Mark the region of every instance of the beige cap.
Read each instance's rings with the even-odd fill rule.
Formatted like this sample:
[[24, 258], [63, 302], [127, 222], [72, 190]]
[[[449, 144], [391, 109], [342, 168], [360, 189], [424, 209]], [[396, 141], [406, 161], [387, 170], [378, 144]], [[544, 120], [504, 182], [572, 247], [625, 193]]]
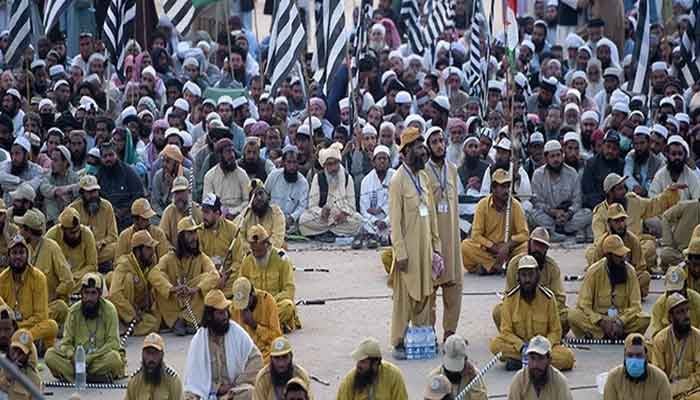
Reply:
[[443, 365], [446, 370], [453, 372], [461, 372], [464, 368], [465, 360], [467, 356], [467, 344], [464, 338], [456, 334], [453, 334], [447, 338], [443, 346], [444, 355], [443, 356]]
[[26, 241], [22, 235], [20, 234], [16, 234], [15, 236], [11, 238], [10, 242], [8, 243], [7, 248], [8, 250], [13, 248], [18, 245], [22, 245], [29, 250], [29, 246], [28, 246]]
[[146, 246], [151, 248], [155, 248], [159, 243], [159, 242], [152, 238], [148, 230], [140, 230], [133, 234], [130, 243], [131, 249], [141, 246]]
[[99, 289], [103, 289], [103, 281], [101, 275], [98, 273], [92, 272], [88, 272], [82, 277], [81, 282], [81, 287], [93, 287]]
[[687, 277], [684, 268], [680, 266], [672, 266], [667, 270], [664, 281], [664, 286], [666, 291], [677, 291], [682, 290], [685, 286], [686, 279]]
[[533, 269], [538, 268], [538, 262], [533, 256], [527, 255], [524, 256], [519, 259], [518, 264], [518, 271], [522, 269]]
[[209, 292], [206, 296], [204, 302], [206, 306], [212, 307], [218, 310], [224, 310], [229, 308], [231, 304], [231, 301], [227, 300], [223, 292], [218, 289], [214, 289]]
[[149, 333], [145, 338], [143, 344], [142, 349], [150, 348], [154, 348], [159, 351], [163, 352], [165, 348], [164, 340], [159, 334], [155, 333]]
[[250, 181], [248, 188], [249, 193], [256, 189], [265, 189], [263, 181], [257, 178], [255, 178]]
[[616, 173], [609, 173], [604, 180], [603, 185], [604, 192], [607, 193], [615, 186], [619, 184], [623, 183], [626, 181], [627, 177], [623, 177]]
[[536, 241], [543, 244], [547, 246], [550, 246], [550, 236], [546, 228], [542, 227], [537, 227], [531, 232], [530, 236], [530, 240]]
[[611, 253], [618, 256], [626, 256], [631, 250], [627, 247], [626, 247], [622, 239], [619, 235], [610, 235], [604, 239], [603, 244], [603, 251], [605, 255]]
[[451, 383], [448, 378], [443, 375], [435, 375], [430, 378], [424, 394], [424, 399], [435, 400], [441, 400], [447, 395], [451, 393], [452, 387]]
[[295, 387], [299, 387], [303, 390], [308, 394], [309, 390], [308, 385], [301, 378], [297, 377], [293, 377], [286, 383], [285, 388], [285, 395], [291, 388]]
[[21, 349], [25, 354], [29, 354], [31, 352], [33, 337], [30, 331], [26, 329], [19, 329], [11, 336], [11, 347], [15, 347]]
[[[0, 320], [7, 319], [15, 321], [15, 314], [13, 310], [8, 306], [6, 304], [2, 304], [1, 306], [0, 304]], [[5, 318], [3, 317], [3, 313], [6, 313], [7, 317]]]
[[171, 193], [173, 193], [181, 191], [185, 191], [189, 189], [189, 181], [183, 176], [178, 176], [173, 180], [173, 184], [171, 189]]
[[59, 223], [62, 228], [74, 228], [80, 224], [80, 216], [77, 210], [71, 207], [67, 207], [59, 216]]
[[497, 169], [492, 175], [492, 181], [496, 183], [501, 184], [509, 183], [511, 182], [511, 178], [509, 173], [503, 169]]
[[545, 337], [541, 335], [537, 335], [530, 340], [527, 350], [526, 354], [534, 353], [542, 355], [546, 355], [551, 352], [552, 346], [550, 341]]
[[201, 228], [201, 224], [196, 224], [196, 223], [192, 217], [188, 216], [184, 217], [178, 222], [177, 227], [177, 232], [195, 231]]
[[628, 218], [628, 216], [624, 208], [621, 204], [616, 203], [609, 206], [607, 212], [608, 210], [608, 217], [607, 215], [608, 220], [616, 220], [622, 218]]
[[400, 137], [400, 141], [399, 152], [401, 152], [405, 146], [417, 140], [423, 140], [420, 130], [416, 128], [410, 127], [412, 128], [407, 128], [403, 130]]
[[288, 354], [292, 352], [292, 348], [291, 344], [287, 338], [282, 335], [271, 342], [271, 347], [270, 356], [275, 357], [283, 356]]
[[92, 175], [86, 175], [81, 178], [80, 177], [79, 185], [81, 190], [87, 191], [100, 190], [101, 188], [99, 185], [96, 177]]
[[268, 239], [269, 235], [266, 229], [261, 225], [257, 224], [248, 229], [247, 238], [248, 242], [252, 243], [256, 243], [260, 241], [264, 241]]
[[139, 198], [132, 203], [131, 210], [131, 216], [138, 216], [142, 218], [149, 219], [156, 215], [151, 206], [148, 200], [144, 198]]
[[677, 292], [675, 292], [673, 293], [667, 297], [666, 302], [667, 311], [671, 312], [670, 311], [677, 306], [682, 305], [680, 304], [688, 303], [688, 300], [681, 294]]
[[36, 197], [36, 193], [34, 189], [27, 183], [21, 183], [15, 190], [10, 192], [10, 196], [12, 200], [25, 200], [34, 201]]
[[362, 340], [358, 346], [351, 355], [354, 361], [357, 362], [370, 358], [381, 358], [381, 351], [380, 346], [377, 340], [371, 337], [369, 337]]
[[633, 342], [635, 339], [639, 339], [641, 341], [642, 345], [646, 347], [645, 344], [645, 339], [643, 335], [639, 333], [630, 333], [624, 340], [624, 349], [627, 350], [632, 346], [634, 345]]
[[32, 229], [37, 230], [43, 230], [46, 222], [45, 217], [42, 213], [35, 209], [28, 209], [23, 216], [15, 216], [13, 219], [16, 224], [26, 226]]
[[236, 310], [243, 310], [247, 308], [249, 304], [250, 296], [252, 288], [251, 282], [245, 277], [239, 277], [233, 284], [232, 288], [233, 298], [233, 308]]

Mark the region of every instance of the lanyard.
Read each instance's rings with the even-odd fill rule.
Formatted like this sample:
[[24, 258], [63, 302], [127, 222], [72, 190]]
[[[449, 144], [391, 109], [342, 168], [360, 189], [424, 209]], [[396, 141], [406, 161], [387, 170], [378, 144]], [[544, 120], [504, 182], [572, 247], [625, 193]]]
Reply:
[[438, 181], [443, 196], [445, 195], [447, 184], [447, 180], [446, 171], [447, 169], [445, 164], [444, 163], [442, 167], [440, 172], [435, 167], [435, 166], [431, 161], [430, 166], [431, 168]]
[[[674, 370], [672, 374], [669, 378], [673, 380], [673, 376], [682, 374], [682, 366], [681, 364], [684, 352], [685, 352], [686, 346], [688, 342], [687, 338], [681, 341], [681, 346], [678, 353], [674, 353]], [[676, 346], [673, 345], [676, 342], [675, 335], [672, 331], [669, 333], [672, 343], [672, 348]]]
[[412, 182], [418, 193], [419, 197], [421, 197], [422, 199], [423, 191], [420, 182], [420, 177], [413, 174], [410, 170], [405, 164], [404, 168], [407, 174], [410, 178]]

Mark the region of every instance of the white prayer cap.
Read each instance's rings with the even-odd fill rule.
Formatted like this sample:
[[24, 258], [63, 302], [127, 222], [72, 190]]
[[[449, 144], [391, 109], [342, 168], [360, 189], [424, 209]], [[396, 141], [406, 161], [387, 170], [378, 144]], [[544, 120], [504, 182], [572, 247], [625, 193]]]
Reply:
[[388, 121], [385, 121], [381, 123], [379, 130], [380, 132], [387, 129], [392, 130], [390, 131], [395, 132], [396, 128], [394, 124], [392, 122]]
[[442, 79], [446, 81], [449, 77], [451, 75], [457, 75], [460, 79], [461, 81], [462, 77], [462, 72], [459, 68], [452, 66], [443, 69], [442, 74]]
[[[314, 130], [321, 128], [322, 126], [321, 120], [314, 116], [311, 116], [311, 128]], [[302, 125], [309, 125], [309, 118], [307, 118], [302, 121]]]
[[645, 117], [643, 113], [639, 110], [635, 110], [631, 112], [629, 116], [630, 118], [635, 115], [638, 115], [643, 121], [645, 118]]
[[526, 88], [528, 85], [528, 81], [524, 74], [520, 72], [519, 72], [515, 74], [514, 80], [517, 86], [521, 88]]
[[684, 149], [687, 156], [689, 153], [689, 147], [685, 140], [679, 135], [672, 135], [672, 136], [668, 138], [667, 145], [676, 144], [680, 144]]
[[660, 101], [659, 106], [660, 107], [667, 105], [668, 105], [674, 108], [675, 110], [675, 103], [671, 97], [665, 97]]
[[46, 62], [44, 60], [38, 59], [40, 60], [36, 60], [31, 63], [30, 69], [32, 69], [32, 70], [39, 67], [44, 67], [46, 66]]
[[572, 102], [573, 103], [568, 103], [565, 107], [564, 111], [565, 113], [569, 111], [574, 110], [578, 113], [580, 113], [580, 109], [578, 105]]
[[381, 81], [381, 85], [385, 85], [388, 80], [393, 77], [394, 78], [398, 77], [397, 76], [396, 73], [392, 70], [388, 70], [382, 74]]
[[204, 51], [206, 53], [208, 53], [209, 52], [211, 48], [210, 44], [206, 41], [202, 40], [197, 43], [196, 46], [197, 47]]
[[581, 100], [581, 95], [580, 91], [574, 88], [570, 88], [569, 90], [568, 88], [566, 95], [568, 96], [573, 94], [580, 102]]
[[32, 152], [31, 151], [31, 145], [27, 137], [25, 136], [19, 136], [14, 140], [13, 145], [18, 145], [22, 148], [28, 153]]
[[218, 105], [227, 104], [233, 106], [233, 101], [231, 97], [227, 95], [226, 95], [219, 97], [219, 98], [217, 102], [217, 107]]
[[430, 138], [433, 134], [438, 134], [443, 135], [443, 131], [441, 127], [433, 126], [427, 130], [423, 136], [424, 139], [426, 143], [427, 143]]
[[174, 103], [174, 107], [184, 111], [187, 112], [189, 112], [190, 106], [188, 102], [184, 99], [182, 98], [178, 98]]
[[311, 136], [308, 124], [302, 124], [301, 126], [300, 124], [297, 130], [297, 135], [301, 134], [302, 135], [308, 136], [310, 137]]
[[362, 136], [364, 137], [368, 137], [377, 136], [377, 131], [372, 124], [366, 124], [362, 129]]
[[445, 111], [449, 112], [450, 108], [450, 104], [449, 99], [445, 96], [439, 95], [432, 99], [432, 104], [436, 105]]
[[399, 50], [394, 50], [389, 53], [388, 59], [392, 59], [397, 58], [401, 59], [403, 63], [404, 58]]
[[606, 68], [603, 74], [603, 77], [609, 76], [613, 76], [619, 79], [620, 79], [621, 74], [622, 72], [619, 68], [615, 67], [610, 67]]
[[251, 118], [248, 118], [244, 121], [243, 126], [244, 129], [256, 123], [257, 122], [255, 119]]
[[654, 62], [651, 67], [652, 72], [661, 71], [663, 71], [668, 72], [668, 68], [667, 64], [663, 61], [657, 61], [659, 62]]
[[478, 144], [480, 143], [479, 138], [475, 136], [470, 136], [464, 141], [463, 146], [464, 148], [468, 143], [473, 142], [474, 142]]
[[187, 57], [183, 62], [183, 68], [187, 66], [193, 66], [196, 68], [200, 67], [199, 66], [199, 63], [196, 58], [192, 57]]
[[410, 94], [406, 91], [399, 91], [395, 97], [395, 103], [400, 104], [407, 104], [412, 102], [412, 100]]
[[60, 80], [56, 82], [53, 87], [53, 90], [56, 91], [59, 87], [64, 85], [69, 87], [70, 89], [70, 84], [65, 80]]
[[390, 156], [390, 152], [389, 148], [383, 145], [377, 145], [374, 150], [373, 153], [373, 158], [375, 157], [379, 154], [386, 154], [389, 158]]
[[615, 112], [615, 111], [620, 112], [626, 115], [630, 113], [629, 105], [623, 102], [617, 102], [613, 104], [612, 111]]
[[39, 107], [38, 108], [40, 112], [43, 108], [48, 106], [49, 107], [52, 109], [56, 108], [55, 107], [54, 103], [49, 99], [47, 98], [42, 98], [39, 103]]
[[192, 95], [197, 97], [201, 97], [202, 94], [201, 89], [198, 85], [191, 81], [187, 81], [184, 85], [183, 88], [183, 92], [185, 91], [189, 91]]
[[496, 143], [495, 148], [504, 150], [509, 151], [511, 150], [511, 142], [510, 140], [506, 138], [502, 138], [501, 140]]
[[575, 141], [578, 143], [580, 143], [580, 139], [578, 134], [575, 132], [571, 131], [571, 132], [566, 133], [563, 138], [562, 142], [565, 144], [570, 141]]
[[655, 133], [664, 138], [667, 138], [668, 134], [668, 129], [664, 126], [660, 124], [654, 124], [651, 130], [652, 133]]
[[535, 46], [534, 43], [530, 40], [528, 39], [526, 39], [521, 42], [521, 46], [523, 46], [528, 47], [534, 54], [535, 50]]
[[425, 128], [426, 123], [422, 116], [418, 114], [410, 114], [405, 120], [404, 122], [406, 127], [410, 126], [411, 123], [417, 123], [420, 125], [420, 129], [421, 133]]
[[648, 126], [640, 125], [636, 127], [634, 131], [634, 135], [650, 136], [651, 132], [651, 131]]
[[548, 0], [546, 4], [547, 7], [558, 7], [559, 3], [559, 0]]
[[319, 150], [319, 161], [322, 166], [324, 166], [328, 160], [333, 159], [337, 160], [341, 160], [342, 156], [341, 151], [343, 146], [341, 143], [335, 142], [330, 147], [323, 149]]
[[630, 53], [623, 58], [622, 63], [623, 67], [630, 66], [632, 63], [632, 56]]
[[678, 120], [674, 117], [672, 116], [668, 116], [666, 120], [667, 123], [671, 123], [672, 124], [676, 127], [676, 131], [678, 131], [680, 128], [680, 124]]
[[566, 48], [575, 48], [577, 49], [585, 44], [585, 42], [580, 36], [573, 32], [568, 34], [565, 40]]
[[488, 90], [497, 90], [501, 92], [502, 93], [504, 89], [505, 86], [503, 82], [498, 80], [489, 80], [488, 83]]
[[682, 123], [689, 124], [690, 122], [689, 115], [685, 113], [677, 113], [675, 116], [676, 120], [677, 120]]
[[274, 103], [276, 105], [283, 104], [288, 105], [288, 101], [286, 97], [282, 96], [279, 96], [275, 98]]
[[590, 120], [594, 120], [597, 124], [600, 120], [598, 114], [594, 111], [590, 110], [584, 112], [581, 117], [581, 121]]
[[374, 31], [381, 32], [384, 34], [386, 33], [386, 28], [380, 23], [375, 23], [371, 28], [371, 32], [376, 32]]
[[544, 153], [560, 150], [562, 149], [562, 147], [559, 141], [555, 140], [548, 140], [544, 147]]
[[53, 65], [53, 66], [49, 68], [49, 75], [52, 77], [58, 75], [65, 74], [65, 70], [63, 66], [64, 65]]
[[339, 109], [346, 109], [350, 107], [350, 105], [349, 98], [345, 97], [339, 101]]
[[544, 136], [542, 133], [536, 131], [530, 136], [528, 144], [543, 144], [545, 143]]
[[248, 101], [246, 97], [244, 96], [240, 96], [233, 99], [232, 104], [233, 108], [236, 109], [243, 106], [244, 105], [248, 104]]

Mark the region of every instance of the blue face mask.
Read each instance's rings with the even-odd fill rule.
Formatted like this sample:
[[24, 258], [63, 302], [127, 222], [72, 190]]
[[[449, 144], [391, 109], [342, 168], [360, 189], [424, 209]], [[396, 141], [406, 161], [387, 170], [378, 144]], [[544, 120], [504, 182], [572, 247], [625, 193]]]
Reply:
[[641, 358], [635, 358], [625, 357], [625, 367], [627, 372], [630, 376], [634, 378], [638, 378], [644, 374], [645, 368], [646, 360]]

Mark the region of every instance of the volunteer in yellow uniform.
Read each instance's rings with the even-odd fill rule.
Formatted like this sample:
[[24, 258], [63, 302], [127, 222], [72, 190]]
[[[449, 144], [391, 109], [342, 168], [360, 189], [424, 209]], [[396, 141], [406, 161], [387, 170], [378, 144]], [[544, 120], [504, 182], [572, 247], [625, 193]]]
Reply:
[[610, 370], [604, 388], [603, 400], [649, 400], [672, 399], [671, 386], [665, 372], [649, 362], [650, 355], [645, 345], [645, 337], [639, 333], [631, 333], [624, 339], [624, 363]]
[[179, 176], [173, 180], [171, 192], [173, 196], [171, 204], [167, 206], [163, 213], [159, 226], [165, 235], [171, 248], [176, 248], [178, 231], [177, 226], [179, 221], [186, 216], [192, 216], [197, 224], [202, 222], [202, 211], [199, 205], [192, 201], [191, 189], [188, 180], [183, 176]]
[[294, 362], [292, 348], [291, 344], [286, 337], [280, 336], [273, 341], [271, 345], [270, 360], [263, 369], [261, 369], [256, 378], [255, 385], [254, 399], [259, 400], [273, 400], [277, 398], [279, 394], [284, 392], [285, 385], [274, 382], [272, 378], [273, 371], [276, 376], [287, 376], [291, 379], [298, 379], [305, 383], [306, 387], [310, 386], [310, 379], [308, 373], [301, 366]]
[[152, 238], [158, 243], [155, 254], [156, 262], [164, 255], [168, 252], [170, 248], [169, 243], [163, 231], [156, 225], [150, 224], [150, 219], [156, 215], [147, 199], [141, 198], [132, 203], [131, 210], [133, 225], [127, 228], [119, 234], [115, 256], [115, 263], [120, 256], [127, 256], [131, 253], [132, 249], [131, 245], [132, 237], [135, 233], [142, 230], [147, 231]]
[[71, 268], [73, 279], [76, 284], [76, 290], [84, 275], [89, 272], [97, 272], [97, 255], [94, 236], [90, 229], [86, 226], [81, 224], [81, 219], [77, 212], [74, 208], [68, 207], [59, 216], [59, 223], [50, 229], [44, 236], [55, 241], [58, 245], [69, 264]]
[[700, 327], [700, 294], [693, 290], [686, 287], [686, 274], [684, 270], [681, 266], [675, 266], [668, 269], [665, 276], [665, 292], [657, 299], [652, 308], [650, 332], [652, 338], [664, 328], [670, 325], [670, 321], [668, 318], [668, 299], [674, 293], [679, 293], [685, 297], [688, 301], [691, 325], [695, 327]]
[[155, 333], [150, 333], [144, 340], [142, 348], [142, 364], [138, 371], [132, 375], [128, 382], [125, 400], [180, 400], [183, 395], [183, 385], [176, 371], [171, 367], [165, 363], [164, 358], [165, 344], [163, 338]]

